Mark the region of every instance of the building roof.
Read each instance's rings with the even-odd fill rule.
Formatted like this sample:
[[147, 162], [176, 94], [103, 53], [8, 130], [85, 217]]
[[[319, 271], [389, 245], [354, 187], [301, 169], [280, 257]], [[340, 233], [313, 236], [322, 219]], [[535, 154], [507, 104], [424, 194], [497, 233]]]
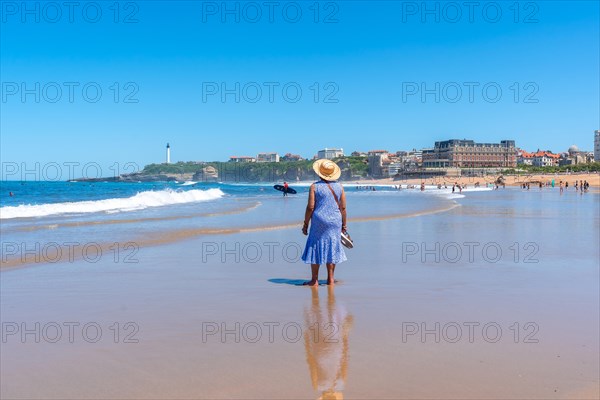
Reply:
[[531, 153], [524, 151], [523, 151], [520, 153], [520, 157], [525, 158], [532, 158], [535, 156], [533, 155], [535, 154]]
[[556, 158], [560, 158], [560, 155], [551, 153], [552, 152], [546, 151], [539, 151], [535, 153], [533, 153], [533, 157], [541, 157]]
[[520, 157], [525, 158], [545, 157], [557, 159], [560, 158], [560, 154], [555, 154], [549, 151], [539, 151], [532, 153], [527, 152], [523, 150], [520, 154]]

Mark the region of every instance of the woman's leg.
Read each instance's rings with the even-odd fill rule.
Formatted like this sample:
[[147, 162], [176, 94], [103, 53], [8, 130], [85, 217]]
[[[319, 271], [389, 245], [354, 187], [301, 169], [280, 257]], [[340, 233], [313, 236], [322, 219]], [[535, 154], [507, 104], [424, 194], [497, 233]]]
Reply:
[[305, 285], [313, 286], [318, 285], [318, 276], [320, 264], [311, 264], [311, 280], [305, 283]]
[[327, 268], [327, 275], [328, 273], [327, 279], [327, 283], [328, 285], [332, 285], [335, 283], [334, 274], [336, 264], [328, 263], [326, 264]]

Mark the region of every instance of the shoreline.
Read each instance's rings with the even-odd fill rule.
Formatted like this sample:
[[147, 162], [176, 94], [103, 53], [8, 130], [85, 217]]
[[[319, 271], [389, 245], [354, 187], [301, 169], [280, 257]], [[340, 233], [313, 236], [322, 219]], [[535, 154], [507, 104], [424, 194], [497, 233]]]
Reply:
[[[355, 184], [360, 186], [369, 185], [392, 185], [405, 184], [418, 185], [422, 182], [436, 184], [445, 182], [449, 184], [456, 182], [463, 185], [473, 185], [476, 181], [482, 184], [495, 182], [498, 177], [504, 177], [506, 186], [518, 186], [523, 183], [536, 181], [549, 182], [554, 178], [556, 185], [560, 180], [567, 181], [571, 184], [576, 180], [587, 180], [591, 187], [600, 187], [600, 173], [594, 172], [581, 172], [573, 173], [561, 172], [559, 173], [501, 174], [493, 174], [482, 176], [439, 176], [423, 178], [408, 177], [397, 179], [392, 177], [375, 179], [369, 178], [357, 180], [340, 180], [341, 183], [346, 185]], [[111, 182], [117, 183], [162, 182], [173, 183], [193, 181], [193, 174], [189, 173], [181, 174], [166, 174], [125, 176], [101, 178], [78, 178], [66, 182], [84, 182], [88, 183]], [[265, 182], [249, 181], [236, 181], [228, 182], [215, 179], [199, 180], [195, 183], [249, 184], [265, 184], [278, 183], [284, 179]], [[315, 180], [302, 180], [294, 182], [305, 184]], [[293, 185], [294, 181], [289, 181]]]
[[[445, 176], [426, 178], [411, 178], [396, 180], [393, 178], [388, 178], [354, 181], [344, 181], [341, 183], [347, 186], [353, 184], [361, 186], [368, 185], [391, 185], [406, 184], [419, 186], [424, 181], [426, 185], [435, 184], [442, 184], [452, 185], [454, 182], [471, 187], [477, 182], [484, 186], [487, 183], [494, 183], [499, 175], [490, 175], [481, 177], [465, 177]], [[587, 180], [591, 187], [600, 187], [600, 174], [593, 172], [588, 173], [556, 173], [552, 174], [544, 173], [538, 173], [518, 175], [501, 175], [504, 177], [506, 186], [519, 186], [524, 183], [531, 182], [546, 182], [555, 181], [555, 186], [558, 187], [560, 181], [569, 182], [569, 187], [574, 186], [574, 182], [580, 180], [584, 181]]]
[[[133, 238], [127, 241], [133, 243], [138, 246], [147, 248], [172, 244], [200, 237], [213, 237], [228, 236], [238, 234], [274, 231], [281, 230], [289, 230], [295, 228], [301, 229], [301, 222], [275, 225], [242, 226], [221, 228], [204, 228], [171, 230], [167, 232], [157, 231], [145, 234], [144, 237]], [[0, 272], [34, 266], [52, 265], [80, 260], [83, 256], [74, 256], [67, 246], [59, 246], [54, 254], [33, 253], [10, 260], [0, 260]], [[361, 216], [348, 218], [348, 223], [355, 223], [376, 222], [390, 220], [419, 217], [447, 212], [461, 205], [451, 200], [448, 206], [413, 212], [382, 215]], [[105, 243], [96, 243], [103, 253], [110, 253], [114, 243], [107, 242]], [[148, 219], [151, 221], [187, 218], [188, 216], [178, 217], [167, 217]], [[125, 220], [124, 223], [145, 222], [145, 219], [139, 220]], [[83, 224], [72, 223], [62, 225], [76, 227]], [[223, 213], [206, 213], [202, 215], [210, 216], [219, 215]], [[242, 213], [256, 207], [250, 207], [240, 212]], [[226, 214], [241, 213], [237, 210]], [[95, 225], [103, 222], [91, 222], [90, 224]], [[37, 229], [45, 229], [43, 226]]]

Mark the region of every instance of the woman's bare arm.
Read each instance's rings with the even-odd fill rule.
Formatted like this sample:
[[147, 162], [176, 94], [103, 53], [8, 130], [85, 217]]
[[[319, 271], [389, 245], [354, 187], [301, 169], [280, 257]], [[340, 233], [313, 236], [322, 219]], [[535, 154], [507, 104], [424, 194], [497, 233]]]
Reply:
[[315, 206], [315, 187], [313, 183], [310, 188], [307, 206], [306, 208], [304, 221], [303, 228], [302, 230], [305, 235], [308, 233], [308, 228]]
[[346, 197], [344, 189], [342, 185], [340, 184], [342, 188], [342, 192], [340, 202], [340, 209], [342, 216], [342, 231], [346, 231], [346, 223], [347, 219], [346, 206]]

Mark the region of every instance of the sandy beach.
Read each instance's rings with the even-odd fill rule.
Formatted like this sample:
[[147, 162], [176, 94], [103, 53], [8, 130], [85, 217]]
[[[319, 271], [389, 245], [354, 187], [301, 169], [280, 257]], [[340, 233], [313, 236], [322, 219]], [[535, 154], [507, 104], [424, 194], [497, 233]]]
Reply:
[[[482, 177], [456, 177], [450, 176], [421, 179], [415, 178], [395, 180], [391, 178], [350, 182], [350, 181], [343, 183], [346, 185], [395, 185], [401, 184], [406, 185], [420, 185], [423, 181], [428, 185], [432, 185], [445, 184], [450, 185], [457, 183], [471, 187], [477, 182], [484, 187], [486, 183], [493, 184], [500, 175], [489, 175]], [[564, 182], [569, 182], [569, 186], [574, 188], [575, 181], [587, 181], [591, 187], [600, 188], [600, 174], [596, 173], [548, 174], [533, 174], [523, 175], [503, 175], [506, 186], [518, 186], [528, 182], [550, 182], [554, 180], [557, 186], [561, 180]]]
[[[386, 210], [408, 193], [356, 193], [349, 197], [350, 217], [349, 229], [358, 246], [347, 252], [349, 261], [338, 266], [336, 286], [311, 289], [300, 285], [308, 276], [308, 269], [298, 258], [305, 239], [296, 224], [287, 225], [284, 215], [302, 215], [304, 198], [264, 200], [260, 207], [238, 207], [245, 212], [246, 229], [196, 234], [171, 221], [161, 243], [141, 243], [133, 264], [106, 257], [95, 263], [80, 259], [70, 262], [42, 263], [1, 271], [3, 338], [1, 357], [2, 398], [121, 399], [203, 398], [208, 399], [286, 398], [479, 399], [513, 398], [564, 399], [598, 397], [598, 248], [587, 245], [598, 241], [598, 193], [560, 196], [557, 190], [529, 191], [510, 189], [466, 192], [455, 199], [439, 199], [424, 209], [392, 217]], [[264, 222], [267, 215], [282, 222], [278, 229], [253, 229], [256, 212]], [[229, 226], [240, 214], [211, 216], [219, 225]], [[586, 237], [558, 234], [566, 224]], [[368, 217], [369, 204], [376, 200], [381, 213]], [[427, 194], [415, 193], [413, 203], [428, 200]], [[132, 224], [110, 224], [114, 232]], [[146, 220], [135, 229], [139, 229], [159, 222]], [[68, 226], [53, 231], [84, 228]], [[428, 207], [444, 206], [434, 213]]]

